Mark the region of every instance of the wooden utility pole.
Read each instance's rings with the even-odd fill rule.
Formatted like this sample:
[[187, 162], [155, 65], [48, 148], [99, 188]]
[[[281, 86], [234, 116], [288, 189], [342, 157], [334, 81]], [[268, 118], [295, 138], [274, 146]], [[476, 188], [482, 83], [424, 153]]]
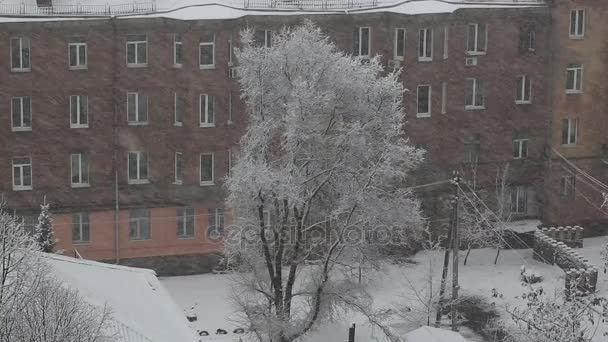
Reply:
[[[436, 316], [435, 326], [439, 327], [442, 315], [443, 306], [445, 293], [447, 273], [448, 273], [449, 262], [451, 241], [452, 232], [453, 230], [451, 224], [448, 230], [446, 243], [445, 245], [444, 260], [442, 272], [442, 276], [440, 286], [438, 305]], [[452, 219], [450, 216], [450, 220]]]
[[458, 208], [459, 204], [460, 176], [457, 170], [454, 174], [454, 195], [452, 211], [453, 211], [452, 218], [452, 250], [453, 258], [452, 277], [453, 275], [452, 284], [452, 303], [451, 307], [452, 325], [452, 331], [458, 331], [457, 320], [457, 304], [459, 285], [458, 277], [459, 255], [459, 246], [458, 223]]

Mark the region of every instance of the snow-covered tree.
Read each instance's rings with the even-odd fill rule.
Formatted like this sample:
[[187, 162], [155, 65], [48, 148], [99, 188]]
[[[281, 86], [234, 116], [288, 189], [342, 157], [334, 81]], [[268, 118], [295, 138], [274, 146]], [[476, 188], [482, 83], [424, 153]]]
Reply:
[[365, 60], [344, 54], [313, 24], [308, 21], [301, 26], [274, 34], [272, 47], [255, 47], [251, 30], [242, 34], [243, 49], [239, 56], [242, 96], [248, 108], [249, 126], [240, 143], [241, 151], [227, 183], [228, 196], [227, 203], [236, 213], [235, 224], [229, 230], [225, 241], [226, 255], [237, 270], [234, 300], [254, 333], [262, 341], [284, 342], [296, 340], [323, 322], [331, 319], [343, 309], [355, 310], [366, 314], [371, 323], [391, 335], [382, 323], [388, 311], [371, 311], [371, 301], [355, 270], [365, 263], [364, 267], [375, 266], [376, 257], [384, 251], [384, 246], [406, 245], [422, 226], [419, 205], [412, 192], [403, 186], [410, 170], [422, 159], [422, 153], [409, 145], [403, 130], [404, 115], [402, 107], [404, 89], [396, 73], [385, 73], [378, 57]]
[[54, 233], [53, 220], [50, 211], [50, 204], [45, 203], [40, 206], [41, 210], [38, 218], [38, 222], [35, 228], [35, 235], [38, 241], [41, 251], [47, 253], [51, 253], [55, 252], [56, 243], [56, 239]]
[[98, 308], [85, 304], [78, 293], [65, 287], [60, 281], [49, 275], [48, 267], [41, 257], [40, 249], [35, 237], [28, 234], [19, 220], [5, 212], [0, 205], [0, 342], [46, 342], [51, 341], [74, 342], [95, 342], [111, 336], [105, 328], [110, 319], [107, 307]]
[[530, 287], [520, 298], [523, 305], [507, 306], [506, 310], [522, 333], [514, 335], [518, 341], [543, 342], [590, 342], [598, 330], [596, 325], [606, 324], [605, 321], [608, 316], [608, 305], [606, 299], [592, 295], [583, 295], [578, 293], [574, 285], [570, 290], [571, 295], [568, 299], [563, 292], [550, 295], [540, 287]]

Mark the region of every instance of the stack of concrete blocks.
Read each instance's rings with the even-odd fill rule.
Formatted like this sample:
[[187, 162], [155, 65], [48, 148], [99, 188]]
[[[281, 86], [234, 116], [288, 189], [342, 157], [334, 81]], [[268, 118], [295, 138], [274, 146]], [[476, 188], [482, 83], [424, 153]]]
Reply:
[[534, 258], [541, 261], [552, 265], [555, 264], [567, 273], [565, 283], [567, 294], [572, 287], [584, 293], [592, 293], [596, 291], [598, 275], [598, 268], [589, 262], [590, 261], [577, 253], [573, 248], [579, 248], [583, 246], [582, 237], [583, 228], [579, 226], [569, 227], [561, 227], [543, 228], [535, 232], [534, 241]]

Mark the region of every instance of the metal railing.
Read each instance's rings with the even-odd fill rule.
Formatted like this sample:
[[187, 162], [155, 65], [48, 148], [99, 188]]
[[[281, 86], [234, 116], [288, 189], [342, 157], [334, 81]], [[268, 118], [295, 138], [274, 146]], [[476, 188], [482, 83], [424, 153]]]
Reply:
[[83, 15], [111, 15], [151, 13], [156, 11], [156, 4], [154, 0], [150, 2], [136, 2], [124, 4], [117, 4], [113, 5], [105, 4], [96, 5], [84, 4], [55, 5], [46, 7], [21, 3], [22, 4], [4, 4], [0, 3], [0, 14], [5, 15], [21, 15], [44, 16], [60, 16]]
[[313, 10], [336, 9], [348, 9], [357, 8], [374, 7], [378, 5], [378, 0], [244, 0], [243, 4], [245, 8], [255, 8], [266, 9], [270, 8], [283, 9], [309, 9]]

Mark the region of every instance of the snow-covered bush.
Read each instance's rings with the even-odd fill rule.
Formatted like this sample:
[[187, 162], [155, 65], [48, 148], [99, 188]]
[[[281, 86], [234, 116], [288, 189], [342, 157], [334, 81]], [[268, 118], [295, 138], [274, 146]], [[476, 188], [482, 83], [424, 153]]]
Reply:
[[544, 278], [535, 271], [536, 270], [530, 269], [526, 269], [525, 265], [522, 265], [520, 269], [520, 278], [524, 284], [533, 284], [541, 282]]
[[241, 150], [227, 182], [228, 196], [227, 205], [236, 210], [235, 224], [229, 229], [225, 243], [227, 258], [238, 260], [234, 301], [245, 317], [247, 327], [262, 341], [285, 342], [298, 339], [321, 323], [330, 320], [345, 308], [365, 313], [372, 323], [379, 326], [388, 311], [372, 311], [370, 297], [352, 270], [361, 267], [375, 267], [377, 258], [387, 245], [407, 244], [421, 227], [419, 204], [411, 190], [404, 186], [410, 170], [422, 160], [422, 153], [409, 145], [404, 135], [403, 86], [396, 73], [386, 74], [379, 56], [366, 61], [344, 54], [309, 21], [301, 26], [284, 30], [273, 37], [272, 47], [258, 47], [252, 44], [253, 34], [247, 30], [242, 37], [244, 48], [238, 55], [242, 96], [248, 108], [249, 126], [240, 143]]

